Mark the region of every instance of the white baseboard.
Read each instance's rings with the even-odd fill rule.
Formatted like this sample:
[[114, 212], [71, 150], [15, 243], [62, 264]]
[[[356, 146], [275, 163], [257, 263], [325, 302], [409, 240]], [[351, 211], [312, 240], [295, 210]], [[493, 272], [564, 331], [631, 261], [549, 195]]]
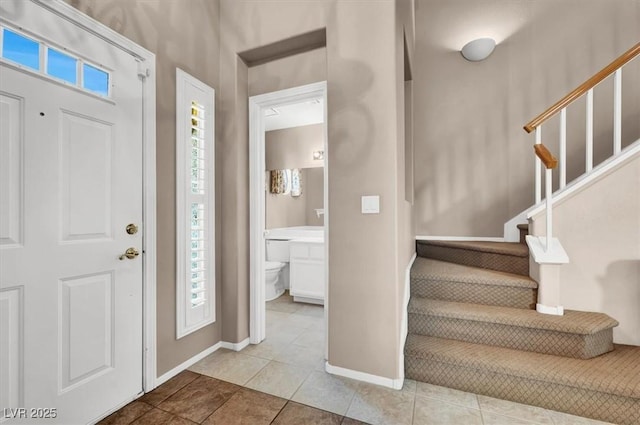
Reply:
[[240, 351], [249, 345], [251, 339], [247, 338], [246, 339], [242, 341], [237, 343], [232, 343], [223, 341], [219, 344], [221, 344], [221, 348], [223, 348], [235, 351]]
[[461, 236], [430, 236], [418, 235], [414, 238], [417, 240], [428, 241], [471, 241], [494, 242], [504, 242], [506, 238], [502, 237], [483, 237]]
[[345, 377], [356, 380], [374, 384], [398, 390], [402, 389], [404, 381], [404, 378], [393, 379], [370, 374], [363, 372], [353, 370], [335, 366], [333, 366], [326, 362], [325, 367], [326, 372], [336, 375]]
[[223, 342], [219, 342], [214, 345], [208, 348], [194, 356], [177, 366], [160, 376], [156, 378], [156, 387], [167, 381], [181, 372], [185, 370], [200, 360], [216, 351], [222, 347]]

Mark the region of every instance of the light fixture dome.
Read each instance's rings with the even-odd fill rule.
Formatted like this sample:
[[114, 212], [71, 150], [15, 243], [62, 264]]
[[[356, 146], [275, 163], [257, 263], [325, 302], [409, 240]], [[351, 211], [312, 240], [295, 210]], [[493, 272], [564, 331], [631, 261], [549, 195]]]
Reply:
[[493, 51], [496, 45], [495, 41], [491, 38], [480, 38], [469, 42], [462, 48], [461, 53], [464, 58], [470, 61], [480, 61], [486, 59]]

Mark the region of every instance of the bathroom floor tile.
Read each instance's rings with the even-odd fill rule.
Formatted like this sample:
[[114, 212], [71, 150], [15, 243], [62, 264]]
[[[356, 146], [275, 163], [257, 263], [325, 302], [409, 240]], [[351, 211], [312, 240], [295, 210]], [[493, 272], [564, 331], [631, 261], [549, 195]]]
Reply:
[[479, 405], [475, 394], [430, 384], [421, 382], [417, 383], [417, 389], [416, 396], [425, 397], [441, 400], [446, 402], [460, 405], [468, 408], [479, 409]]
[[294, 302], [292, 296], [288, 295], [288, 291], [285, 291], [285, 293], [276, 299], [268, 302], [266, 302], [266, 309], [269, 310], [278, 311], [288, 313], [293, 313], [299, 310], [303, 305], [299, 303]]
[[194, 381], [198, 376], [200, 375], [189, 370], [185, 370], [167, 381], [150, 392], [141, 397], [139, 400], [150, 404], [156, 406], [170, 396], [188, 384]]
[[306, 347], [315, 348], [319, 348], [324, 350], [325, 344], [325, 330], [308, 330], [303, 333], [291, 343], [295, 345]]
[[345, 415], [354, 396], [357, 382], [349, 379], [335, 376], [324, 372], [313, 371], [293, 396], [291, 400], [307, 405], [342, 415]]
[[241, 388], [239, 386], [220, 380], [205, 376], [201, 376], [158, 405], [161, 410], [167, 411], [183, 418], [199, 423], [201, 422], [222, 405]]
[[454, 404], [447, 403], [440, 400], [420, 397], [416, 397], [415, 402], [415, 406], [413, 419], [413, 423], [418, 424], [446, 425], [453, 424], [478, 425], [483, 425], [483, 422], [480, 410], [469, 408]]
[[296, 403], [292, 402], [288, 402], [287, 404], [273, 422], [274, 425], [299, 425], [303, 424], [324, 425], [340, 425], [342, 421], [342, 416]]
[[266, 425], [270, 424], [287, 402], [285, 399], [267, 394], [244, 388], [236, 393], [221, 407], [217, 410], [202, 423], [205, 425], [239, 425], [243, 424], [260, 425]]
[[477, 396], [480, 407], [483, 412], [488, 412], [541, 424], [547, 424], [552, 425], [553, 421], [550, 416], [549, 411], [539, 407], [525, 405], [509, 401], [479, 395]]
[[190, 367], [191, 371], [236, 384], [243, 385], [259, 372], [263, 368], [269, 363], [269, 360], [244, 354], [243, 352], [237, 352], [229, 350], [219, 350]]
[[297, 366], [280, 363], [275, 361], [272, 361], [244, 386], [263, 392], [288, 399], [294, 394], [310, 373], [310, 369]]
[[324, 318], [324, 306], [320, 305], [306, 304], [302, 303], [302, 307], [294, 314], [313, 317], [317, 318]]
[[290, 313], [289, 313], [278, 311], [267, 309], [265, 315], [266, 313], [266, 326], [271, 326], [283, 320], [289, 319]]

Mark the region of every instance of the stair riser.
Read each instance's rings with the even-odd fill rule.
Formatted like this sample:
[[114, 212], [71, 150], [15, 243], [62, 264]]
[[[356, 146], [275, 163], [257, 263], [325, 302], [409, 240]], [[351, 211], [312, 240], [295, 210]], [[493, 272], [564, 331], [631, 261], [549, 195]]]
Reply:
[[537, 289], [486, 285], [469, 283], [434, 281], [435, 280], [412, 279], [411, 286], [411, 296], [423, 297], [438, 300], [452, 301], [527, 309], [534, 309], [537, 301]]
[[541, 407], [547, 409], [564, 412], [571, 414], [624, 425], [640, 424], [640, 400], [571, 386], [525, 378], [496, 372], [440, 362], [436, 360], [405, 356], [405, 374], [406, 378], [488, 396]]
[[409, 333], [464, 341], [468, 342], [561, 356], [583, 359], [593, 358], [613, 350], [613, 333], [611, 328], [593, 334], [583, 335], [506, 325], [422, 314], [410, 313], [408, 317]]
[[509, 255], [485, 252], [456, 248], [445, 247], [422, 244], [417, 244], [417, 253], [418, 256], [470, 266], [516, 274], [524, 276], [529, 276], [529, 261], [528, 257], [520, 257]]

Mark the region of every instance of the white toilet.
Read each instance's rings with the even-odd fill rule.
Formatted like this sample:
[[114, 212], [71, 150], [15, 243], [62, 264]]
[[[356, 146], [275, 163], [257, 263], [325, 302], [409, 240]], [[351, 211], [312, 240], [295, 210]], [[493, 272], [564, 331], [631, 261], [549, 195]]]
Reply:
[[288, 283], [288, 276], [284, 276], [288, 273], [289, 253], [289, 240], [266, 240], [265, 282], [265, 300], [270, 301], [275, 299], [282, 295]]
[[284, 292], [284, 286], [282, 280], [280, 277], [281, 271], [285, 265], [285, 263], [272, 261], [265, 261], [265, 286], [266, 284], [265, 293], [265, 301], [271, 301], [281, 296]]

